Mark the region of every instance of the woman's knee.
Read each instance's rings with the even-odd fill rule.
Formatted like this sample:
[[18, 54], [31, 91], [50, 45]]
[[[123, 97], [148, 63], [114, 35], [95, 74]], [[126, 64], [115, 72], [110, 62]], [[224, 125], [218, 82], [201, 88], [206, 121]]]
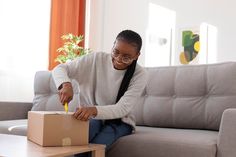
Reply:
[[91, 141], [100, 131], [102, 127], [102, 120], [98, 120], [92, 119], [89, 121], [89, 141]]

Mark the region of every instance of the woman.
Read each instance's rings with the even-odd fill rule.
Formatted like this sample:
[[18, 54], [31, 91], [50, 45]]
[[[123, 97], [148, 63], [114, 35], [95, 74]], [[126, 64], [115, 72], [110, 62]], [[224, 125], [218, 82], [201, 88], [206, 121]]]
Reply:
[[124, 30], [118, 34], [114, 43], [111, 54], [105, 53], [92, 53], [68, 63], [58, 65], [53, 71], [53, 77], [57, 87], [58, 87], [61, 104], [64, 104], [72, 100], [73, 92], [71, 83], [71, 79], [77, 80], [80, 86], [80, 106], [73, 115], [76, 119], [85, 121], [90, 120], [89, 139], [89, 143], [106, 144], [106, 150], [120, 137], [131, 134], [135, 126], [135, 122], [131, 112], [146, 85], [146, 73], [144, 69], [136, 63], [140, 53], [142, 42], [140, 35], [133, 31], [129, 30]]

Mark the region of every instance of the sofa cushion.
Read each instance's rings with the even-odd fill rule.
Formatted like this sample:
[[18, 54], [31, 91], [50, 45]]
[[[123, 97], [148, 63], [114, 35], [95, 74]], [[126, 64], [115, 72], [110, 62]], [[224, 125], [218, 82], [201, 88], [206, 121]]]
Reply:
[[26, 136], [27, 134], [27, 119], [23, 119], [19, 120], [12, 120], [0, 121], [0, 133], [4, 134], [8, 134], [19, 135]]
[[148, 84], [147, 84], [144, 95], [139, 102], [145, 102], [137, 104], [136, 110], [134, 111], [137, 121], [137, 125], [141, 125], [161, 127], [190, 128], [202, 129], [219, 130], [221, 118], [223, 111], [228, 108], [236, 108], [236, 62], [227, 62], [225, 63], [203, 65], [198, 65], [176, 66], [148, 68], [147, 69], [149, 76]]
[[113, 144], [111, 148], [108, 152], [108, 157], [128, 157], [132, 156], [139, 157], [143, 157], [148, 155], [148, 157], [216, 157], [216, 147], [218, 132], [216, 131], [199, 130], [177, 129], [163, 128], [141, 127], [136, 127], [136, 133], [131, 135], [123, 137]]
[[[34, 93], [35, 95], [33, 101], [33, 105], [32, 110], [35, 111], [62, 111], [64, 110], [63, 106], [60, 102], [58, 91], [55, 84], [50, 71], [38, 71], [37, 73], [36, 71], [34, 82]], [[72, 80], [73, 91], [74, 93], [73, 100], [69, 103], [68, 107], [71, 112], [75, 111], [79, 104], [79, 88], [78, 83], [74, 80]]]

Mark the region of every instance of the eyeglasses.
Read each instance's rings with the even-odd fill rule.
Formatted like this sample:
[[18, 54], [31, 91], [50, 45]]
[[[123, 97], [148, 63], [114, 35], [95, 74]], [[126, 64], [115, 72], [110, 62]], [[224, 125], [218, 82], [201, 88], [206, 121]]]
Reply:
[[126, 64], [127, 64], [131, 63], [134, 59], [128, 56], [124, 56], [114, 51], [112, 51], [111, 55], [113, 58], [118, 59], [120, 57], [122, 62]]

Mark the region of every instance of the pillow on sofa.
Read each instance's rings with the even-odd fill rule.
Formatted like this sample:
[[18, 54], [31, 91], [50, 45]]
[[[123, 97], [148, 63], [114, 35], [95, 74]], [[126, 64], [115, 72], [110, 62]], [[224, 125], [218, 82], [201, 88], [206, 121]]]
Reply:
[[[55, 84], [51, 74], [51, 71], [39, 71], [37, 72], [36, 72], [34, 80], [34, 95], [32, 111], [64, 111], [63, 105], [60, 102], [59, 98], [58, 91]], [[74, 93], [73, 99], [69, 104], [69, 111], [71, 111], [71, 112], [75, 111], [79, 104], [79, 87], [78, 83], [74, 80], [72, 80], [72, 84]]]

